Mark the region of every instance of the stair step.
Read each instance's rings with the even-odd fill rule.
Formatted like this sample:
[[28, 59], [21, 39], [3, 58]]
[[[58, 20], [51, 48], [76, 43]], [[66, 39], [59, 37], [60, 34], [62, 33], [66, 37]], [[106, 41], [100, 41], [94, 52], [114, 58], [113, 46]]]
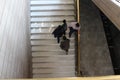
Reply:
[[59, 11], [60, 10], [74, 10], [74, 5], [47, 5], [49, 6], [45, 5], [47, 6], [33, 6], [31, 7], [31, 11], [46, 11], [53, 10], [51, 11], [55, 10]]
[[[52, 32], [57, 28], [55, 27], [44, 27], [46, 28], [40, 27], [42, 28], [31, 29], [31, 34], [40, 34], [38, 33], [45, 34], [43, 33], [48, 34], [52, 34]], [[69, 27], [66, 32], [68, 34], [70, 32]]]
[[34, 1], [31, 1], [31, 5], [55, 5], [68, 4], [74, 4], [74, 0], [65, 0], [67, 1], [63, 0], [38, 0]]
[[[44, 29], [38, 28], [40, 29], [31, 29], [31, 34], [39, 34], [39, 33], [43, 34], [47, 34], [51, 35], [52, 33], [55, 29], [56, 28], [48, 28]], [[70, 31], [68, 30], [66, 33], [68, 33]]]
[[[45, 56], [33, 57], [32, 61], [35, 62], [44, 62], [42, 61], [48, 62], [46, 61], [51, 62], [56, 62], [54, 61], [58, 62], [62, 62], [66, 61], [70, 62], [75, 62], [73, 60], [75, 59], [75, 55], [53, 55], [49, 56]], [[70, 60], [71, 61], [69, 61], [69, 60]]]
[[55, 29], [57, 27], [45, 27], [47, 28], [43, 28], [31, 29], [31, 33], [47, 33], [51, 34]]
[[[31, 12], [31, 16], [62, 16], [62, 15], [65, 16], [65, 15], [70, 16], [74, 16], [75, 15], [74, 11], [48, 11], [42, 12], [44, 11], [40, 12]], [[57, 18], [59, 19], [61, 17]]]
[[75, 73], [75, 68], [73, 67], [67, 68], [69, 67], [65, 68], [61, 68], [57, 67], [59, 68], [49, 69], [35, 69], [33, 70], [33, 74], [37, 74], [46, 73], [57, 73], [55, 74], [59, 73], [63, 73], [71, 71], [71, 72]]
[[[46, 36], [34, 35], [31, 36], [31, 39], [45, 39], [49, 40], [50, 39], [54, 40], [54, 38], [56, 41], [56, 38], [55, 38], [54, 37], [51, 33], [51, 36], [47, 35]], [[73, 40], [75, 38], [70, 38], [70, 41], [72, 39]]]
[[[51, 46], [56, 46], [56, 47], [60, 46], [60, 42], [59, 44], [55, 42], [53, 43], [55, 44], [47, 43], [41, 43], [35, 44], [37, 43], [30, 44], [34, 47], [39, 47], [43, 46], [44, 47], [49, 46], [53, 47]], [[70, 43], [70, 47], [74, 47], [76, 45], [74, 43]]]
[[[42, 31], [41, 33], [38, 29], [38, 31], [31, 31], [31, 35], [34, 36], [44, 37], [43, 38], [46, 36], [46, 37], [55, 38], [53, 34], [51, 33], [54, 31], [48, 32], [45, 31], [45, 32]], [[70, 38], [69, 38], [69, 34], [67, 33], [70, 31], [66, 31], [66, 36], [68, 39], [72, 40], [71, 39], [75, 37], [75, 34], [73, 33]], [[59, 38], [62, 40], [62, 37]], [[57, 38], [56, 37], [56, 39], [57, 39]]]
[[61, 67], [68, 66], [75, 66], [75, 63], [65, 63], [67, 62], [63, 63], [65, 62], [59, 63], [55, 62], [57, 63], [33, 63], [32, 67], [33, 65], [33, 68], [46, 67], [46, 66], [49, 67], [54, 67], [52, 66], [56, 67], [63, 66]]
[[[57, 51], [61, 50], [60, 46], [58, 45], [46, 45], [48, 46], [43, 45], [41, 46], [32, 46], [32, 51], [38, 51], [47, 50], [45, 51], [54, 50], [59, 50]], [[74, 45], [70, 45], [70, 49], [74, 49]]]
[[67, 73], [63, 72], [65, 73], [54, 73], [50, 74], [52, 73], [46, 74], [35, 74], [34, 73], [33, 78], [57, 78], [60, 77], [58, 78], [69, 77], [76, 77], [75, 74], [75, 72], [65, 72]]
[[33, 23], [36, 22], [34, 23], [39, 22], [59, 22], [63, 20], [64, 19], [68, 20], [66, 21], [71, 21], [71, 22], [75, 21], [75, 17], [73, 16], [63, 16], [65, 17], [62, 16], [60, 17], [48, 17], [50, 18], [46, 17], [41, 17], [37, 18], [39, 17], [35, 18], [31, 18], [31, 22]]
[[52, 36], [52, 32], [51, 34], [48, 34], [44, 35], [46, 34], [36, 35], [31, 35], [31, 38], [52, 38], [53, 40], [54, 36], [53, 34]]
[[42, 59], [46, 58], [54, 60], [56, 59], [57, 60], [63, 59], [64, 60], [74, 60], [75, 55], [53, 55], [49, 56], [37, 56], [32, 58], [38, 59], [41, 58]]
[[[59, 45], [56, 41], [53, 43], [49, 43], [51, 42], [46, 43], [36, 42], [31, 42], [31, 45], [34, 46], [45, 46], [43, 47], [48, 46], [60, 46], [60, 42]], [[75, 45], [75, 44], [70, 42], [70, 47], [76, 46]]]
[[[34, 51], [34, 50], [31, 52], [64, 52], [64, 50], [59, 49], [57, 50], [39, 50], [35, 51], [37, 50]], [[69, 51], [75, 51], [75, 49], [69, 49]]]
[[[38, 64], [43, 63], [75, 63], [75, 59], [74, 61], [75, 57], [74, 55], [62, 55], [56, 56], [58, 55], [54, 55], [52, 58], [52, 56], [42, 57], [33, 57], [32, 61], [33, 63], [34, 65], [34, 63]], [[41, 66], [40, 65], [40, 67], [41, 67]]]
[[[64, 51], [60, 51], [58, 52], [32, 52], [32, 57], [36, 57], [47, 56], [60, 55], [66, 55], [66, 52]], [[68, 55], [75, 55], [75, 51], [70, 51], [69, 50]]]
[[[46, 27], [48, 28], [53, 27], [57, 27], [59, 25], [63, 24], [62, 21], [64, 20], [59, 21], [61, 22], [46, 22], [42, 23], [44, 22], [39, 23], [35, 22], [36, 23], [31, 23], [31, 28], [40, 28], [43, 27], [41, 28]], [[68, 21], [67, 24], [70, 24]]]
[[[32, 40], [31, 43], [31, 45], [42, 45], [45, 44], [43, 45], [51, 44], [49, 45], [54, 44], [58, 44], [59, 45], [57, 42], [57, 40]], [[74, 44], [75, 42], [75, 40], [74, 39], [70, 39], [70, 44]]]
[[[33, 58], [32, 61], [34, 63], [39, 63], [37, 62], [44, 63], [56, 63], [54, 62], [61, 63], [65, 62], [68, 63], [75, 63], [74, 58], [73, 60], [71, 59], [70, 61], [66, 60], [57, 60], [57, 62], [55, 58], [55, 60], [53, 59], [49, 59], [49, 57], [57, 57], [55, 56], [49, 56], [47, 60], [47, 58]], [[67, 55], [62, 55], [65, 56], [69, 56]]]
[[[39, 32], [39, 30], [37, 31], [32, 31], [31, 33], [31, 37], [35, 37], [44, 38], [46, 37], [51, 38], [55, 38], [53, 34], [52, 33], [52, 32], [45, 33], [43, 32]], [[67, 31], [66, 33], [66, 37], [69, 38], [69, 35]], [[73, 34], [70, 39], [73, 38], [74, 38], [74, 34]], [[32, 32], [33, 32], [33, 33], [32, 34]], [[62, 37], [61, 36], [61, 38], [62, 38]]]

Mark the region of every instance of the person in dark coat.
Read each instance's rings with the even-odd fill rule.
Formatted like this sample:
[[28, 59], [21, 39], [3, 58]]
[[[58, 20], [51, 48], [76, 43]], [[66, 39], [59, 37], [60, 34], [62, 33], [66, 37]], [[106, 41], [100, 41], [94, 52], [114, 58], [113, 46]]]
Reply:
[[56, 39], [57, 37], [57, 41], [59, 44], [60, 40], [60, 36], [61, 38], [64, 33], [64, 28], [60, 25], [51, 33], [53, 34]]
[[63, 20], [63, 24], [58, 26], [52, 33], [53, 34], [54, 34], [55, 39], [57, 36], [57, 40], [58, 44], [60, 41], [60, 37], [61, 37], [66, 34], [67, 26], [66, 20]]
[[66, 34], [67, 26], [66, 20], [64, 18], [62, 26], [64, 29], [64, 36]]
[[60, 44], [61, 49], [66, 51], [66, 55], [68, 55], [68, 51], [70, 47], [70, 40], [65, 37], [67, 36], [63, 36], [63, 39]]

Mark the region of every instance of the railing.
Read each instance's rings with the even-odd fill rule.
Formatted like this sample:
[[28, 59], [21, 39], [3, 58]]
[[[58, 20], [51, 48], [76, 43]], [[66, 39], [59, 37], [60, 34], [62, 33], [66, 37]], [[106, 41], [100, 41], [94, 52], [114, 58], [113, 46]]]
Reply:
[[[80, 30], [78, 30], [77, 35], [77, 66], [76, 64], [77, 70], [77, 75], [78, 77], [81, 76], [80, 69]], [[76, 8], [77, 12], [76, 10], [77, 17], [78, 18], [76, 18], [78, 23], [80, 23], [80, 0], [75, 0], [76, 2], [76, 6], [77, 10]]]
[[[120, 76], [103, 76], [101, 77], [75, 77], [61, 78], [45, 78], [31, 79], [7, 79], [10, 80], [120, 80]], [[2, 80], [4, 79], [0, 79], [1, 80]]]

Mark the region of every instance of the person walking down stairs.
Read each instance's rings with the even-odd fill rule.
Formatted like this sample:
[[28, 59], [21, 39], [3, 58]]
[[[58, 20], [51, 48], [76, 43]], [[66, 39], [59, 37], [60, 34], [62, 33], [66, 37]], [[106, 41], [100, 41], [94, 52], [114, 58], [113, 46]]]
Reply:
[[64, 18], [62, 26], [64, 31], [64, 35], [66, 35], [67, 28], [67, 24], [65, 19]]
[[66, 51], [66, 55], [68, 55], [68, 53], [70, 46], [70, 40], [65, 37], [67, 36], [63, 36], [62, 40], [60, 44], [60, 47], [61, 49]]
[[67, 25], [66, 20], [64, 18], [63, 23], [62, 25], [58, 25], [58, 27], [51, 33], [53, 34], [56, 39], [57, 37], [57, 41], [59, 44], [60, 40], [60, 36], [61, 38], [64, 34], [64, 37], [66, 35]]
[[75, 33], [79, 30], [80, 32], [80, 27], [79, 23], [75, 22], [71, 22], [68, 26], [69, 30], [70, 30], [69, 35], [70, 38], [72, 34]]
[[62, 37], [64, 33], [64, 28], [60, 25], [51, 33], [53, 34], [56, 39], [57, 37], [57, 43], [61, 42], [60, 41], [60, 37]]

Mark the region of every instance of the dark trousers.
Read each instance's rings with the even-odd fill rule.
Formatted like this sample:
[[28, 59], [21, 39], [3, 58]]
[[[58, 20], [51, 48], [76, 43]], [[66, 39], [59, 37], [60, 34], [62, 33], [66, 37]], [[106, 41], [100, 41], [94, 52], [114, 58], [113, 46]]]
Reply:
[[66, 51], [66, 55], [68, 55], [68, 50], [64, 50]]
[[64, 31], [63, 34], [66, 35], [66, 31]]
[[57, 37], [57, 43], [61, 42], [60, 41], [60, 37]]
[[71, 36], [74, 31], [75, 30], [70, 30], [69, 35], [70, 38]]
[[78, 30], [74, 30], [71, 26], [70, 28], [69, 36], [70, 38], [72, 34]]

